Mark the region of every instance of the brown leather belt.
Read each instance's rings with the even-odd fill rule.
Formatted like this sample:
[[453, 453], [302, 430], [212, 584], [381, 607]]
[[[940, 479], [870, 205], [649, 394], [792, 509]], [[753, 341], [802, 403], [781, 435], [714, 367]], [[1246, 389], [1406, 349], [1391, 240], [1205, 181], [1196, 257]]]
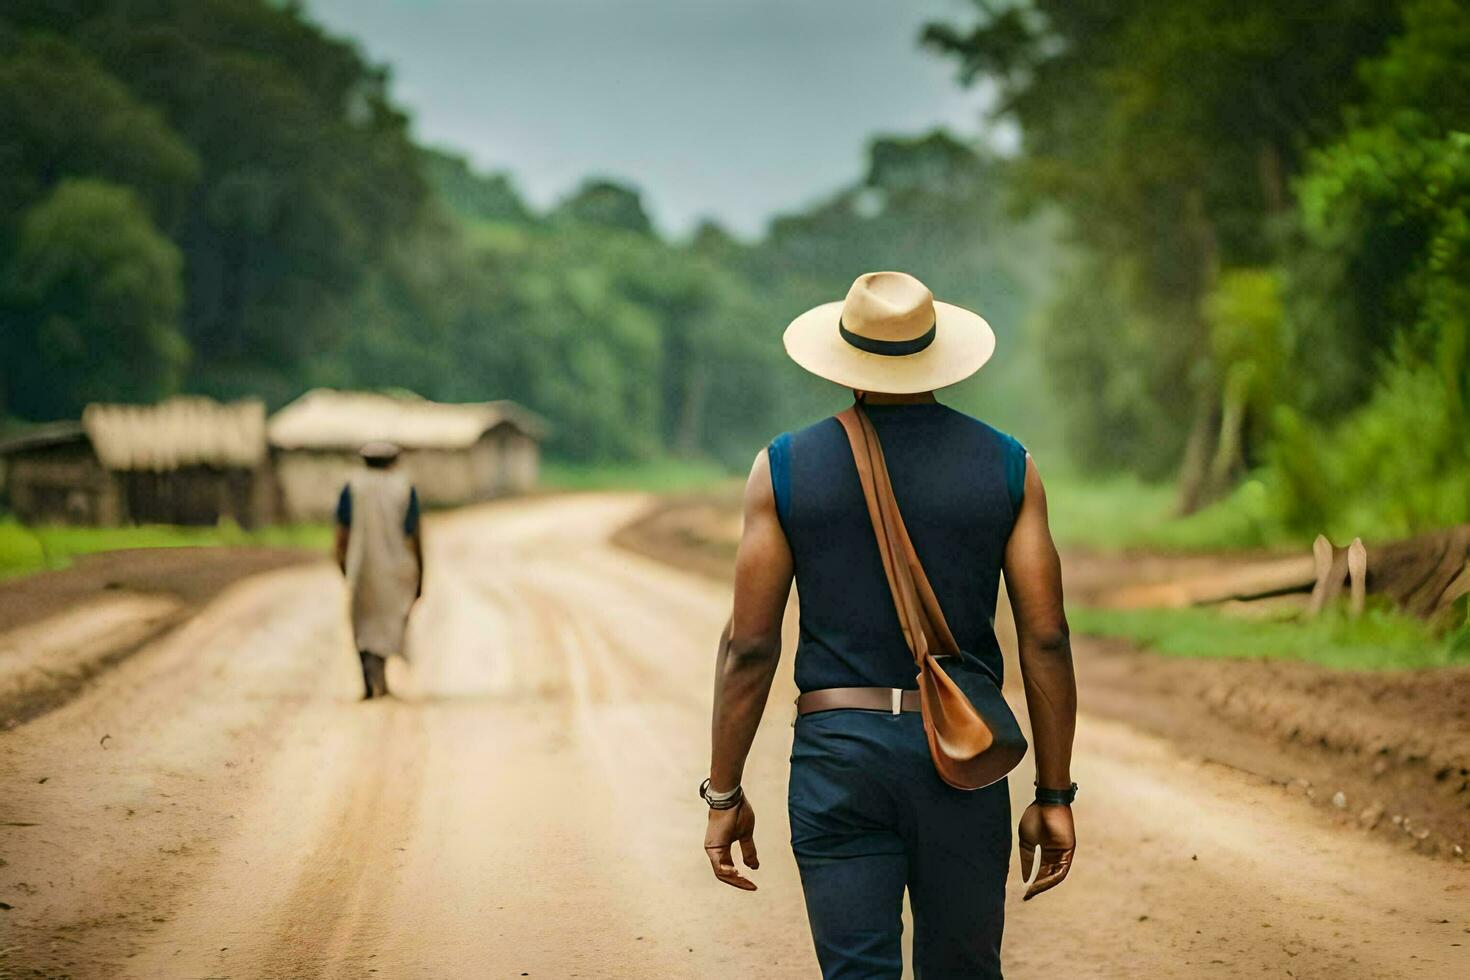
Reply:
[[921, 712], [920, 696], [918, 691], [879, 687], [843, 687], [814, 690], [801, 694], [796, 701], [797, 713], [803, 715], [818, 712], [842, 709], [853, 709], [888, 712], [895, 715], [901, 712]]

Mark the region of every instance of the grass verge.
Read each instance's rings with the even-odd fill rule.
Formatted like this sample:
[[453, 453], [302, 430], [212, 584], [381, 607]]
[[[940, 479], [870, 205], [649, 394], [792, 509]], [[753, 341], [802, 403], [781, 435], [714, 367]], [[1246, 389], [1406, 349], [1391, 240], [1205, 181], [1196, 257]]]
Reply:
[[1172, 485], [1145, 482], [1132, 475], [1084, 476], [1061, 471], [1045, 475], [1049, 517], [1054, 536], [1061, 546], [1103, 551], [1134, 549], [1174, 552], [1280, 549], [1309, 546], [1311, 537], [1289, 532], [1274, 516], [1267, 488], [1260, 481], [1248, 480], [1228, 497], [1186, 518], [1173, 515], [1177, 492]]
[[214, 546], [258, 546], [285, 547], [325, 551], [331, 547], [332, 531], [327, 525], [281, 525], [247, 531], [231, 523], [208, 527], [186, 527], [166, 525], [109, 528], [60, 526], [27, 527], [9, 519], [0, 520], [0, 578], [9, 578], [46, 570], [64, 568], [77, 557], [94, 553], [127, 549]]
[[711, 461], [662, 458], [643, 462], [594, 464], [548, 461], [543, 464], [540, 477], [540, 487], [550, 490], [632, 490], [665, 493], [687, 493], [713, 489], [726, 485], [737, 477], [729, 470]]
[[1171, 484], [1147, 483], [1131, 475], [1085, 476], [1061, 471], [1044, 474], [1054, 535], [1061, 545], [1103, 551], [1134, 549], [1171, 552], [1307, 549], [1318, 529], [1340, 543], [1358, 535], [1369, 541], [1398, 539], [1413, 529], [1403, 521], [1391, 521], [1367, 508], [1311, 530], [1290, 527], [1284, 518], [1282, 503], [1286, 491], [1272, 485], [1269, 473], [1245, 480], [1227, 497], [1187, 517], [1174, 517], [1176, 490]]
[[1470, 626], [1437, 637], [1420, 621], [1387, 610], [1370, 608], [1361, 619], [1351, 620], [1342, 615], [1326, 614], [1316, 620], [1274, 619], [1243, 619], [1205, 608], [1123, 610], [1077, 608], [1067, 614], [1073, 630], [1082, 634], [1122, 638], [1147, 649], [1167, 655], [1194, 658], [1260, 658], [1301, 660], [1332, 668], [1355, 670], [1413, 669], [1470, 664]]

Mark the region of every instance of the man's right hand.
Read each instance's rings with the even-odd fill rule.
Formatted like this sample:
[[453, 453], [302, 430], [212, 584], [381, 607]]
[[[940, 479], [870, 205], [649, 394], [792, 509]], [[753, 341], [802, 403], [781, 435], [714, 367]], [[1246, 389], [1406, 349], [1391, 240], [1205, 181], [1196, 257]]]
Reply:
[[1018, 826], [1018, 852], [1021, 868], [1021, 878], [1024, 883], [1033, 866], [1037, 849], [1041, 852], [1040, 865], [1022, 900], [1028, 900], [1061, 883], [1067, 876], [1075, 854], [1076, 838], [1071, 807], [1064, 805], [1045, 805], [1033, 802], [1023, 813]]
[[755, 814], [747, 796], [737, 807], [725, 810], [710, 809], [704, 848], [716, 877], [723, 882], [737, 888], [753, 891], [757, 889], [756, 884], [739, 872], [734, 863], [732, 845], [738, 841], [743, 863], [752, 870], [758, 869], [759, 863], [753, 838]]

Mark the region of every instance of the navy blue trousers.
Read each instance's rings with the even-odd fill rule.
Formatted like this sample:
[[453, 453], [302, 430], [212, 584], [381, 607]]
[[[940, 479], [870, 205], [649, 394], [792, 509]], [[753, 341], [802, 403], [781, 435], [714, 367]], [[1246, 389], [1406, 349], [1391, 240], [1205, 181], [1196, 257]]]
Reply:
[[907, 887], [914, 920], [913, 963], [917, 980], [1001, 978], [1000, 951], [1004, 914], [1004, 890], [1011, 845], [1009, 798], [1005, 780], [979, 791], [957, 791], [939, 780], [929, 755], [920, 714], [839, 710], [800, 716], [796, 722], [788, 800], [792, 839], [819, 963], [825, 980], [901, 978], [902, 898]]

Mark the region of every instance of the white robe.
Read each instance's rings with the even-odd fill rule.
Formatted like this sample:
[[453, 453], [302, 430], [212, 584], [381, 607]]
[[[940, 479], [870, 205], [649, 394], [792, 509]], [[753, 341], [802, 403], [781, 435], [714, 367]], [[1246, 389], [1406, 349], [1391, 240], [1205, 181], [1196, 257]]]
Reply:
[[404, 528], [412, 489], [406, 478], [392, 471], [368, 469], [355, 474], [348, 483], [351, 495], [351, 522], [345, 569], [351, 595], [351, 616], [357, 648], [383, 656], [405, 656], [404, 639], [408, 613], [416, 597], [420, 569]]

